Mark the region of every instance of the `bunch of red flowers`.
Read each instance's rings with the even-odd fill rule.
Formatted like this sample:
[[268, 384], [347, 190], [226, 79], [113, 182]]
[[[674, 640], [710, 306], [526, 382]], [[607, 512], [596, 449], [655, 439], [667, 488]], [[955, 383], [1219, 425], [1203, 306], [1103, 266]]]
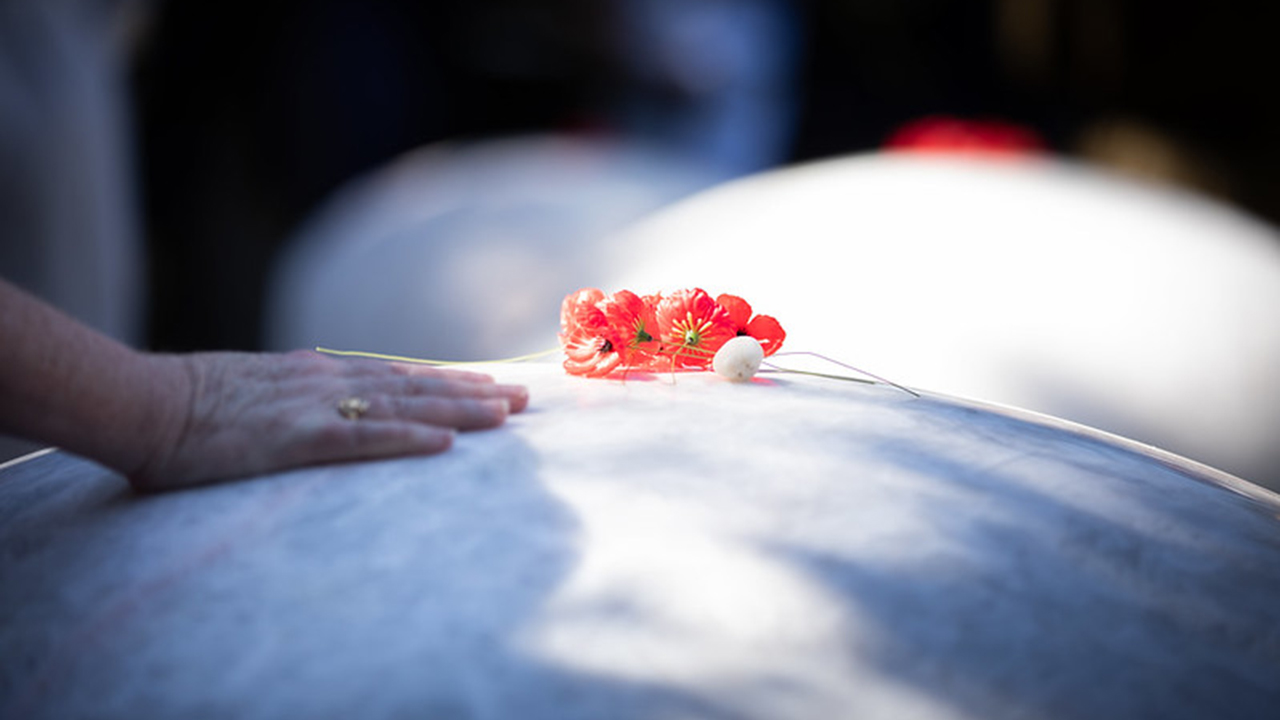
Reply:
[[625, 290], [608, 295], [597, 289], [587, 288], [568, 295], [562, 303], [560, 341], [566, 356], [564, 367], [569, 374], [603, 378], [616, 370], [657, 370], [702, 369], [709, 367], [716, 352], [727, 340], [745, 334], [759, 341], [766, 357], [781, 348], [786, 333], [774, 317], [752, 314], [752, 307], [740, 297], [724, 294], [713, 299], [706, 291], [697, 288], [644, 296]]

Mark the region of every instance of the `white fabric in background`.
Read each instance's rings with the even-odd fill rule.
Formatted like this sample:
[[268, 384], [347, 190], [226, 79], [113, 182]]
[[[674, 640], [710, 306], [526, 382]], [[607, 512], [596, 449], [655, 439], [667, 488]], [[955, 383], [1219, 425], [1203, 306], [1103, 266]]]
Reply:
[[607, 245], [617, 252], [605, 262], [615, 271], [612, 286], [643, 292], [695, 285], [748, 298], [758, 311], [777, 316], [789, 333], [787, 348], [821, 352], [909, 385], [1039, 411], [1127, 436], [1202, 461], [1271, 487], [1280, 486], [1280, 232], [1224, 205], [1192, 193], [1134, 183], [1087, 167], [1048, 159], [993, 159], [881, 154], [843, 158], [770, 172], [722, 185], [665, 210]]
[[323, 346], [454, 360], [493, 359], [556, 348], [560, 300], [584, 284], [607, 283], [617, 270], [606, 262], [608, 247], [601, 240], [654, 210], [716, 182], [722, 177], [644, 145], [549, 136], [529, 136], [484, 142], [434, 145], [408, 154], [338, 192], [289, 243], [275, 270], [269, 296], [265, 347], [280, 350]]

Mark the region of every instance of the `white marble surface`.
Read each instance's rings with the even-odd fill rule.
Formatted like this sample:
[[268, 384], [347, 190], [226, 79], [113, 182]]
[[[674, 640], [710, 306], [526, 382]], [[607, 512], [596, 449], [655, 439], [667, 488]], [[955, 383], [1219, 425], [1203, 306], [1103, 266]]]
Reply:
[[58, 452], [0, 471], [0, 717], [479, 718], [922, 718], [1273, 717], [1280, 698], [1280, 501], [1265, 490], [1179, 458], [1049, 420], [1019, 417], [930, 395], [917, 399], [888, 387], [788, 375], [739, 386], [702, 373], [607, 382], [565, 377], [554, 364], [497, 367], [500, 378], [530, 384], [533, 406], [503, 429], [465, 435], [443, 456], [311, 469], [161, 496], [134, 497], [119, 477]]

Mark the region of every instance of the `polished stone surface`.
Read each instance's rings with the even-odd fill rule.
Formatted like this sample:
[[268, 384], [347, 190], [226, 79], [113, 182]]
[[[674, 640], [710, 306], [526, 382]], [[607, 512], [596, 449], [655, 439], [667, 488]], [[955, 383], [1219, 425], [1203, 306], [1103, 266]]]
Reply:
[[704, 374], [632, 376], [624, 382], [571, 379], [549, 364], [495, 367], [500, 379], [529, 383], [534, 404], [503, 429], [462, 435], [453, 451], [441, 456], [309, 469], [157, 496], [134, 496], [120, 477], [58, 452], [0, 470], [0, 717], [481, 718], [921, 718], [1274, 717], [1280, 691], [1280, 498], [1260, 488], [1168, 454], [1065, 423], [927, 394], [919, 399], [885, 386], [775, 374], [741, 386]]

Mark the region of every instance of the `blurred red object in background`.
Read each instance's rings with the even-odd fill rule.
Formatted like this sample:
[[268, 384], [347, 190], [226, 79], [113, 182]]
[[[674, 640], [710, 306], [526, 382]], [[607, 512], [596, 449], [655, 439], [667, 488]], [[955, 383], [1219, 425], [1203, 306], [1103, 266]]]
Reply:
[[893, 150], [926, 152], [1018, 154], [1038, 153], [1046, 150], [1046, 145], [1040, 135], [1030, 128], [1006, 122], [990, 120], [976, 121], [944, 116], [930, 116], [906, 123], [893, 132], [884, 144], [884, 149]]

